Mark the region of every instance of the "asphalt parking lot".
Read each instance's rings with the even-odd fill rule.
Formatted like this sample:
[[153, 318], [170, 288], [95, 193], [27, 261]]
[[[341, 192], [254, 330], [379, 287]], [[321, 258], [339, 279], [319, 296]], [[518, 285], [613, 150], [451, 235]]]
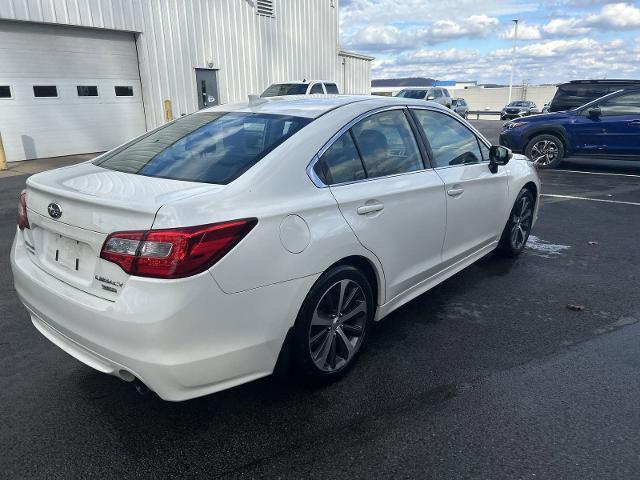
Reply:
[[[0, 180], [0, 478], [156, 477], [303, 478], [524, 478], [605, 479], [637, 478], [640, 462], [637, 446], [640, 442], [640, 249], [640, 170], [635, 166], [590, 165], [576, 161], [556, 171], [542, 172], [543, 194], [540, 217], [527, 251], [514, 261], [488, 256], [389, 316], [374, 328], [367, 348], [348, 377], [323, 389], [303, 389], [268, 378], [221, 393], [182, 403], [166, 403], [151, 395], [139, 396], [130, 384], [90, 369], [55, 347], [35, 330], [13, 289], [8, 257], [14, 230], [17, 196], [27, 177], [18, 175]], [[496, 123], [473, 122], [490, 138], [496, 134]], [[568, 304], [584, 307], [577, 311], [567, 308]]]

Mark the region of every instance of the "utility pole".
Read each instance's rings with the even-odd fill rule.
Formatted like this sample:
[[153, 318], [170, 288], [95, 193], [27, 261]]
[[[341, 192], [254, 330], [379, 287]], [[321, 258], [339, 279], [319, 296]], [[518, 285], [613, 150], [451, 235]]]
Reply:
[[518, 30], [518, 25], [519, 19], [514, 19], [514, 33], [513, 44], [511, 64], [511, 68], [509, 88], [509, 94], [508, 103], [510, 103], [512, 99], [512, 94], [513, 82], [515, 62], [516, 50], [516, 46]]

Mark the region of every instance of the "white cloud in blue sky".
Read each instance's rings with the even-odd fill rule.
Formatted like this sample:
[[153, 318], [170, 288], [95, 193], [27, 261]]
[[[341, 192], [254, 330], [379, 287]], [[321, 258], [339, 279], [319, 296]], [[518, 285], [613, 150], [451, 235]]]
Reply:
[[532, 83], [553, 83], [579, 78], [640, 78], [640, 2], [595, 0], [541, 0], [536, 2], [524, 0], [504, 1], [494, 0], [340, 0], [341, 43], [344, 48], [375, 56], [373, 78], [421, 76], [445, 80], [477, 80], [484, 83], [506, 83], [509, 77], [513, 27], [512, 19], [519, 18], [518, 49], [515, 82], [526, 80]]

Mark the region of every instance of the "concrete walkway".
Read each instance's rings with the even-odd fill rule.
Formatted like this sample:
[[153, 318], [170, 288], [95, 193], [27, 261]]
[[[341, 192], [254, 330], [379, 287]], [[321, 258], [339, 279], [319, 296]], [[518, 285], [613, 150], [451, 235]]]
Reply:
[[74, 164], [89, 160], [96, 157], [102, 152], [55, 157], [21, 161], [17, 162], [9, 162], [7, 170], [0, 171], [0, 178], [24, 175], [29, 175], [44, 171]]

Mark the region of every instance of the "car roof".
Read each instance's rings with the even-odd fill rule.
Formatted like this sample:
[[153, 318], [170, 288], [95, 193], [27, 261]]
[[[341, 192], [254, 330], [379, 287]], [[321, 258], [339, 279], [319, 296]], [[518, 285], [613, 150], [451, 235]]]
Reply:
[[411, 105], [424, 106], [426, 103], [436, 108], [443, 109], [442, 105], [435, 102], [428, 102], [404, 98], [366, 95], [291, 95], [289, 96], [259, 97], [248, 102], [220, 105], [202, 110], [199, 112], [213, 111], [259, 113], [287, 115], [310, 118], [316, 118], [334, 109], [347, 105], [360, 102], [371, 102], [374, 109], [376, 106]]
[[557, 85], [560, 86], [565, 85], [588, 84], [592, 84], [615, 85], [632, 85], [636, 84], [640, 85], [640, 80], [624, 79], [597, 79], [595, 80], [574, 80]]

